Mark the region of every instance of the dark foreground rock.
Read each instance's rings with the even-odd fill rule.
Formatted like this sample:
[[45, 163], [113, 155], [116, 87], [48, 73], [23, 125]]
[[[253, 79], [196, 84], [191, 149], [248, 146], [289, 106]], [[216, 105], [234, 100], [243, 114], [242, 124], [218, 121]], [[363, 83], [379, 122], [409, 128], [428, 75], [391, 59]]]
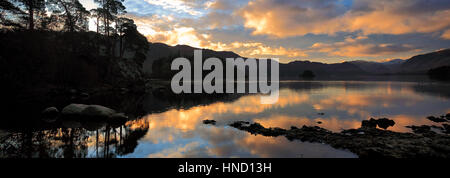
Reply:
[[448, 122], [448, 120], [444, 118], [447, 116], [436, 117], [432, 116], [427, 117], [428, 120], [438, 123], [444, 122]]
[[[312, 127], [304, 126], [301, 128], [293, 127], [289, 130], [278, 128], [266, 128], [257, 123], [250, 124], [250, 123], [241, 121], [230, 124], [232, 127], [249, 132], [253, 134], [258, 134], [266, 136], [284, 136], [290, 140], [298, 140], [310, 142], [314, 142], [328, 144], [335, 148], [342, 149], [346, 149], [356, 154], [362, 158], [368, 157], [383, 158], [450, 158], [450, 136], [441, 134], [423, 134], [401, 133], [378, 129], [373, 126], [374, 121], [364, 121], [363, 128], [345, 130], [339, 133], [335, 133], [316, 126]], [[428, 128], [418, 128], [421, 130], [428, 133]], [[383, 122], [392, 123], [383, 118]]]
[[78, 116], [83, 117], [83, 116], [102, 119], [127, 119], [127, 117], [122, 113], [118, 113], [114, 110], [103, 106], [97, 105], [93, 105], [75, 104], [71, 104], [67, 106], [60, 112], [64, 116]]
[[63, 108], [60, 113], [56, 107], [51, 107], [44, 110], [41, 114], [44, 121], [53, 123], [58, 120], [65, 124], [76, 128], [79, 123], [99, 123], [118, 124], [122, 124], [126, 122], [129, 118], [123, 113], [119, 113], [112, 109], [103, 106], [97, 105], [74, 104], [70, 104]]
[[395, 125], [395, 122], [392, 120], [385, 118], [376, 119], [370, 118], [372, 119], [362, 121], [361, 127], [364, 128], [376, 128], [377, 126], [381, 128], [386, 129]]
[[406, 126], [407, 128], [411, 128], [414, 133], [419, 134], [424, 134], [432, 132], [431, 129], [431, 127], [427, 125], [423, 125], [421, 126]]
[[214, 125], [216, 124], [216, 121], [214, 120], [203, 120], [203, 124], [209, 125], [207, 124]]
[[59, 110], [55, 107], [50, 107], [48, 108], [47, 108], [41, 112], [42, 118], [44, 121], [49, 122], [53, 122], [57, 120], [59, 114]]

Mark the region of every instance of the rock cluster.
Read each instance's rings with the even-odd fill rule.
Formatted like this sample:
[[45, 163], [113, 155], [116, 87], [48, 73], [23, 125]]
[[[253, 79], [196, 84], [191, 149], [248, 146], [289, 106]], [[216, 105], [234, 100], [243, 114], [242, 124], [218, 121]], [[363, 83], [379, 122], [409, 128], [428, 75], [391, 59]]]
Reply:
[[50, 107], [42, 111], [42, 117], [44, 121], [52, 122], [58, 120], [58, 119], [67, 120], [90, 121], [116, 122], [124, 121], [129, 119], [124, 113], [119, 113], [112, 109], [103, 106], [97, 105], [74, 104], [70, 104], [63, 108], [60, 113], [56, 107]]
[[415, 132], [428, 134], [401, 133], [378, 129], [376, 128], [377, 124], [381, 128], [387, 126], [391, 126], [396, 123], [391, 120], [383, 118], [377, 120], [373, 119], [362, 121], [362, 128], [344, 130], [338, 134], [316, 126], [312, 127], [306, 126], [299, 128], [292, 126], [289, 130], [278, 128], [266, 128], [259, 124], [240, 121], [230, 124], [232, 127], [249, 132], [253, 134], [258, 134], [266, 136], [284, 136], [290, 140], [298, 140], [310, 142], [314, 142], [328, 144], [335, 148], [346, 149], [356, 154], [360, 157], [395, 158], [450, 158], [450, 136], [442, 134], [430, 134], [431, 130], [427, 127], [411, 127]]

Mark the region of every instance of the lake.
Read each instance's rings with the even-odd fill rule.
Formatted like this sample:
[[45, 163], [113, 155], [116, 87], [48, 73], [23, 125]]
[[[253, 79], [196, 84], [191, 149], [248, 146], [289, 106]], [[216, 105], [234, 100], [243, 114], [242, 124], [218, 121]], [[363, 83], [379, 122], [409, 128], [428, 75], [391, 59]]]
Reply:
[[[136, 101], [123, 96], [124, 103], [140, 103], [134, 106], [143, 111], [136, 119], [119, 126], [113, 126], [102, 124], [63, 122], [58, 125], [45, 124], [24, 129], [1, 127], [0, 157], [117, 157], [121, 158], [202, 157], [267, 157], [324, 158], [353, 158], [358, 156], [348, 151], [337, 149], [325, 144], [296, 141], [290, 141], [284, 137], [267, 137], [260, 135], [253, 135], [227, 125], [237, 121], [257, 122], [266, 127], [278, 127], [288, 129], [292, 126], [319, 126], [334, 132], [339, 132], [344, 129], [359, 128], [362, 120], [373, 118], [390, 118], [397, 124], [387, 129], [398, 132], [412, 132], [404, 126], [415, 125], [431, 125], [435, 124], [425, 118], [430, 115], [439, 116], [450, 112], [450, 84], [437, 82], [367, 81], [282, 81], [280, 85], [279, 101], [271, 105], [260, 105], [260, 94], [223, 96], [216, 98], [168, 98], [164, 95], [152, 93], [141, 96]], [[216, 120], [216, 125], [204, 125], [202, 120]]]

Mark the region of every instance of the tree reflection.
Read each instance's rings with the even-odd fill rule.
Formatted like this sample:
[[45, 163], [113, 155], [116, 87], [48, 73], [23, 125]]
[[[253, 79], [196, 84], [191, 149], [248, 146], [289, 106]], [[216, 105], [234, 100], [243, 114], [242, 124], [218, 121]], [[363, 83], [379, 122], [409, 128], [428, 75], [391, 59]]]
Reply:
[[112, 127], [108, 125], [93, 131], [90, 131], [84, 128], [58, 128], [46, 130], [34, 130], [30, 129], [15, 131], [4, 138], [0, 143], [0, 157], [19, 158], [84, 158], [88, 157], [107, 158], [112, 158], [125, 155], [134, 151], [138, 144], [138, 140], [142, 138], [149, 130], [149, 125], [148, 121], [140, 120], [142, 121], [133, 121], [118, 127]]

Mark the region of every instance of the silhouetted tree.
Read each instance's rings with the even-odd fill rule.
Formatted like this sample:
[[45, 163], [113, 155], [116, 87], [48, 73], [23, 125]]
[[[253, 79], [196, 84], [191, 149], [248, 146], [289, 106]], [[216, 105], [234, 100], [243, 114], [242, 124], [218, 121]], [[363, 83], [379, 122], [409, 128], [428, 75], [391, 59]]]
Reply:
[[125, 1], [123, 0], [94, 0], [94, 2], [98, 3], [100, 7], [102, 10], [100, 11], [103, 18], [103, 22], [105, 30], [105, 35], [110, 36], [110, 33], [112, 30], [110, 26], [111, 23], [115, 21], [113, 20], [119, 15], [126, 13], [125, 8], [125, 6], [121, 3]]
[[135, 24], [134, 26], [134, 21], [131, 19], [126, 18], [122, 17], [120, 17], [116, 19], [116, 23], [117, 35], [118, 33], [120, 43], [119, 44], [120, 57], [124, 56], [123, 55], [124, 50], [123, 39], [125, 35], [130, 36], [129, 32], [130, 33], [134, 33], [133, 32], [132, 28], [136, 28]]
[[26, 13], [9, 0], [0, 0], [0, 27], [10, 27], [23, 28], [23, 26], [14, 19], [16, 19], [20, 16], [22, 16], [26, 14]]
[[102, 13], [103, 9], [101, 8], [96, 8], [98, 9], [94, 9], [90, 10], [91, 17], [95, 18], [96, 30], [97, 33], [100, 33], [100, 22], [101, 24], [100, 20], [102, 17], [103, 11]]
[[48, 4], [48, 7], [56, 14], [60, 14], [65, 20], [64, 28], [66, 31], [73, 32], [77, 30], [82, 31], [87, 31], [87, 25], [88, 17], [90, 13], [86, 10], [78, 0], [47, 0]]
[[39, 13], [45, 12], [45, 0], [14, 0], [16, 1], [24, 8], [26, 12], [26, 15], [27, 16], [23, 17], [27, 23], [28, 29], [30, 30], [34, 30], [35, 28], [35, 16], [38, 15], [39, 15]]

